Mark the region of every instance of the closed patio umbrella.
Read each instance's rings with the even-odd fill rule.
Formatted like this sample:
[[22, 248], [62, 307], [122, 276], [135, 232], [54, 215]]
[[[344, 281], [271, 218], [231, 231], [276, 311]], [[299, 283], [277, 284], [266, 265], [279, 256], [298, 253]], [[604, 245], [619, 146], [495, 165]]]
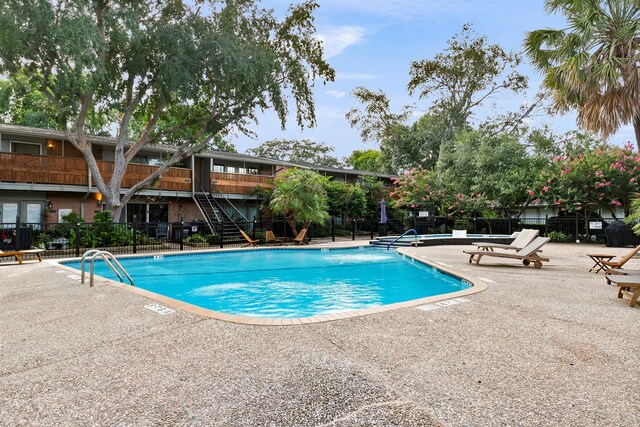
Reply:
[[386, 204], [385, 200], [383, 198], [381, 201], [381, 218], [380, 222], [381, 224], [385, 224], [387, 223]]

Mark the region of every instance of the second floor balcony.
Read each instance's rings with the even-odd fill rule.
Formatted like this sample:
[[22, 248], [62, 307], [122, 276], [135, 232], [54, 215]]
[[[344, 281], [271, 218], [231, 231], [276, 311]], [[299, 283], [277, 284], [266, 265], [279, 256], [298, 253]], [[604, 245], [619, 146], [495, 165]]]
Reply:
[[[43, 156], [0, 152], [0, 182], [71, 186], [89, 186], [90, 182], [88, 167], [84, 158], [51, 156]], [[247, 195], [254, 194], [257, 185], [266, 188], [271, 188], [272, 176], [262, 175], [211, 172], [211, 183], [215, 183], [219, 191], [228, 194], [238, 194]], [[192, 170], [188, 168], [171, 167], [151, 189], [192, 192]], [[129, 188], [152, 173], [158, 166], [130, 163], [127, 168], [122, 184], [122, 188]], [[98, 166], [103, 178], [108, 182], [113, 174], [115, 163], [107, 161], [98, 161]], [[213, 185], [211, 191], [216, 191]]]

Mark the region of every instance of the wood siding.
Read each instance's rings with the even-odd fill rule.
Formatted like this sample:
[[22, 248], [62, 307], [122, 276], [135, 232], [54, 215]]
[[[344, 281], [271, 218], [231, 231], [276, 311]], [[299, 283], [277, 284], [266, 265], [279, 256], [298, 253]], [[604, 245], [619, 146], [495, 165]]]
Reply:
[[[215, 183], [221, 193], [232, 194], [240, 194], [249, 195], [254, 193], [258, 185], [263, 188], [274, 188], [272, 183], [273, 177], [264, 175], [252, 175], [228, 173], [211, 172], [211, 177], [212, 183]], [[212, 184], [212, 191], [215, 192], [215, 188]]]
[[[155, 186], [147, 187], [148, 189], [171, 190], [191, 192], [191, 170], [183, 168], [170, 168]], [[154, 172], [159, 167], [141, 164], [128, 164], [122, 183], [122, 188], [130, 188]], [[112, 162], [98, 161], [98, 167], [104, 179], [108, 182], [113, 174], [115, 164]]]
[[22, 183], [52, 184], [71, 185], [87, 185], [88, 168], [84, 159], [61, 157], [37, 156], [2, 152], [0, 155], [0, 181], [6, 181]]
[[[88, 168], [84, 158], [57, 157], [51, 156], [37, 156], [0, 152], [0, 181], [23, 183], [88, 186]], [[184, 191], [191, 192], [191, 170], [183, 168], [170, 168], [153, 189]], [[139, 164], [130, 164], [123, 180], [123, 188], [129, 188], [153, 172], [158, 167]], [[114, 163], [102, 161], [98, 161], [98, 165], [103, 178], [108, 182], [113, 173]]]

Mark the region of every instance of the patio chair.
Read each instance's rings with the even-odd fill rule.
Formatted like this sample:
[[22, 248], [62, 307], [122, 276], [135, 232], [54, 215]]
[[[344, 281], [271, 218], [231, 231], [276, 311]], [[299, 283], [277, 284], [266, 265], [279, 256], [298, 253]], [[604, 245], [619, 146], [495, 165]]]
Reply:
[[527, 266], [533, 262], [535, 268], [540, 269], [543, 261], [548, 262], [549, 258], [542, 257], [538, 254], [540, 248], [550, 240], [549, 238], [538, 237], [525, 247], [519, 250], [516, 253], [484, 250], [462, 251], [465, 253], [470, 255], [469, 263], [471, 263], [475, 260], [475, 264], [479, 266], [480, 259], [484, 256], [517, 259], [522, 261], [525, 266]]
[[35, 254], [40, 262], [42, 261], [42, 253], [46, 251], [43, 249], [30, 249], [26, 250], [10, 251], [5, 252], [0, 249], [0, 257], [14, 257], [19, 264], [23, 264], [23, 256], [30, 254]]
[[615, 269], [619, 269], [634, 256], [640, 251], [640, 245], [636, 247], [621, 259], [617, 261], [610, 261], [616, 256], [609, 254], [602, 254], [596, 253], [586, 254], [594, 261], [594, 265], [589, 269], [589, 273], [595, 270], [595, 274], [603, 270], [606, 274], [610, 270]]
[[248, 242], [244, 245], [240, 247], [257, 247], [257, 242], [258, 244], [259, 240], [255, 240], [250, 238], [242, 229], [239, 229], [240, 232], [244, 238], [244, 239]]
[[309, 243], [306, 240], [307, 228], [303, 228], [294, 239], [294, 245], [305, 245]]
[[278, 238], [271, 230], [267, 230], [265, 234], [265, 243], [267, 244], [280, 245], [284, 245], [284, 241], [282, 238]]
[[161, 239], [168, 240], [169, 236], [169, 224], [167, 223], [162, 223], [162, 222], [157, 224], [156, 239]]
[[512, 242], [508, 244], [493, 243], [483, 242], [471, 243], [479, 249], [487, 251], [492, 251], [496, 249], [519, 250], [525, 247], [537, 237], [539, 233], [539, 230], [531, 229], [524, 229], [519, 232]]
[[640, 275], [619, 275], [608, 275], [606, 280], [610, 283], [613, 282], [619, 287], [618, 298], [628, 297], [630, 301], [628, 306], [634, 307], [637, 303], [640, 296]]

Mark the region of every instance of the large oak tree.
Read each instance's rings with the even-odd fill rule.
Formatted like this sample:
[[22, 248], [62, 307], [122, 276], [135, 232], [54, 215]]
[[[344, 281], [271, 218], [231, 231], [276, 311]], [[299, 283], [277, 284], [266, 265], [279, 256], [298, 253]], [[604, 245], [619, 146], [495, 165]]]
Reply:
[[[84, 155], [96, 185], [116, 220], [123, 207], [135, 193], [155, 182], [173, 165], [206, 147], [215, 136], [236, 132], [251, 133], [247, 125], [255, 121], [257, 110], [274, 109], [284, 128], [289, 112], [288, 101], [294, 100], [297, 125], [312, 127], [315, 123], [312, 83], [316, 78], [332, 81], [334, 72], [324, 59], [321, 42], [316, 38], [312, 15], [318, 4], [312, 0], [291, 7], [282, 19], [277, 19], [274, 12], [260, 8], [257, 0], [198, 1], [166, 0], [4, 0], [0, 5], [0, 72], [12, 79], [23, 79], [45, 96], [58, 113], [59, 124], [69, 141]], [[127, 166], [138, 152], [150, 144], [172, 144], [178, 147], [174, 154], [153, 173], [129, 189], [122, 189], [121, 185]], [[106, 128], [114, 128], [116, 140], [114, 173], [108, 182], [101, 174], [87, 138], [87, 125], [92, 117], [103, 117]]]

